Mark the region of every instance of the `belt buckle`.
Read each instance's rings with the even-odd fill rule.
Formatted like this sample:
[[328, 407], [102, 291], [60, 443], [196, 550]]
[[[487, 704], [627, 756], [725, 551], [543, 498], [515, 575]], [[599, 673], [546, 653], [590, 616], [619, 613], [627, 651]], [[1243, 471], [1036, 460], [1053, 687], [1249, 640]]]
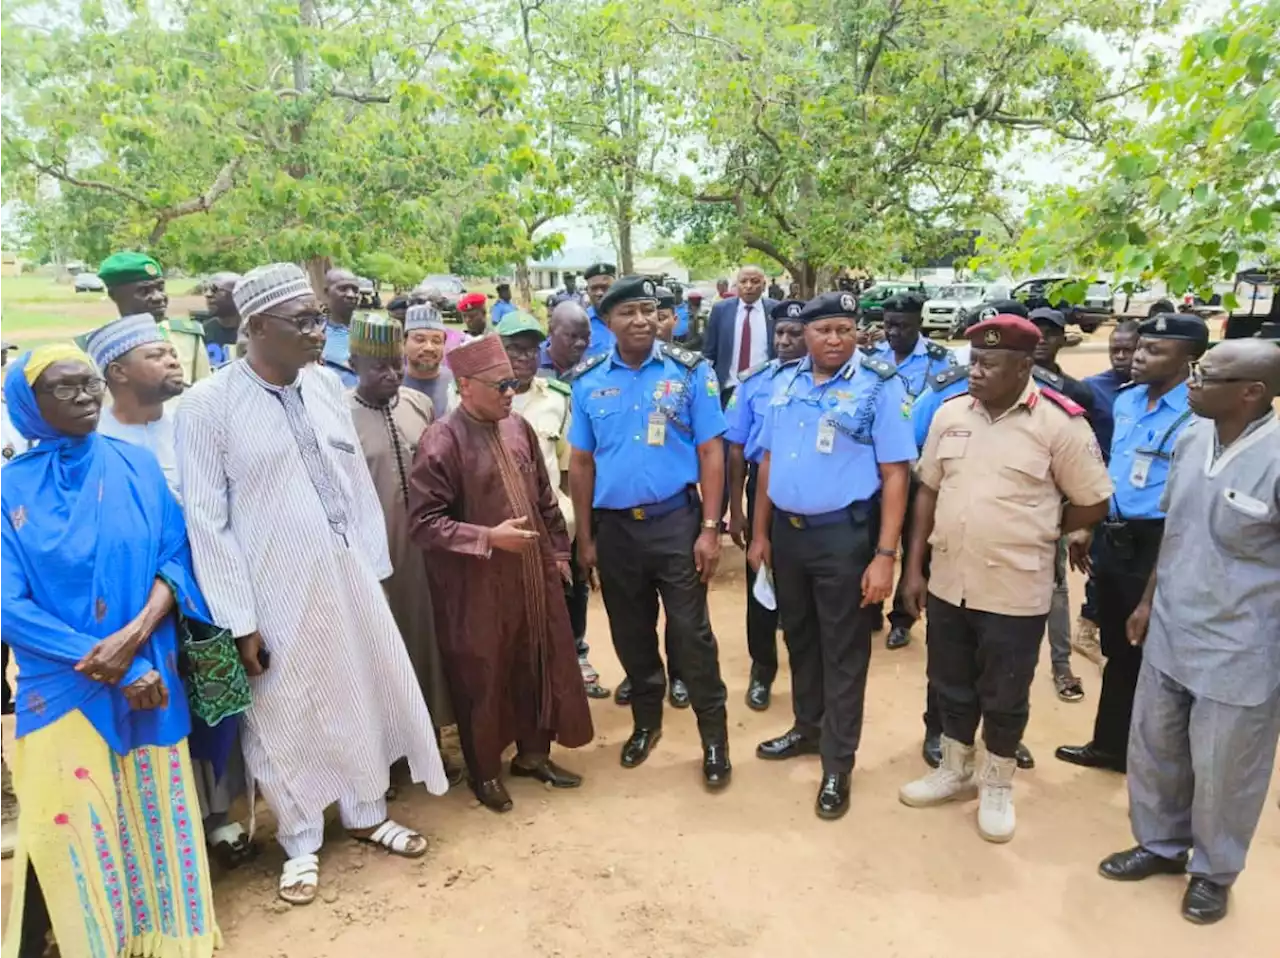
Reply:
[[789, 520], [792, 527], [796, 529], [804, 529], [806, 525], [804, 518], [798, 515], [790, 515]]
[[646, 510], [642, 507], [635, 507], [630, 510], [632, 519], [636, 521], [644, 521], [646, 518]]

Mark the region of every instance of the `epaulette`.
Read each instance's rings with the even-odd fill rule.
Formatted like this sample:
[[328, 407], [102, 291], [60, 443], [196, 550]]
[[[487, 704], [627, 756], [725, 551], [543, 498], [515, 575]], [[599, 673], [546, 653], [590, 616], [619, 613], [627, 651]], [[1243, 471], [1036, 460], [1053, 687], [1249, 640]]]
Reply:
[[1032, 374], [1037, 383], [1046, 385], [1056, 390], [1061, 390], [1065, 382], [1064, 377], [1043, 367], [1037, 365], [1033, 367]]
[[945, 347], [929, 339], [926, 343], [926, 354], [929, 358], [937, 360], [945, 359], [950, 356], [950, 351]]
[[1085, 416], [1086, 409], [1055, 389], [1041, 385], [1038, 390], [1047, 399], [1067, 413], [1071, 417]]
[[1127, 390], [1136, 386], [1140, 384], [1136, 382], [1132, 380], [1124, 383], [1117, 387], [1117, 393], [1123, 391]]
[[774, 360], [765, 360], [741, 372], [738, 377], [739, 382], [743, 382], [762, 372], [768, 368], [774, 363]]
[[607, 358], [608, 354], [606, 351], [586, 358], [566, 373], [562, 379], [566, 382], [571, 383], [584, 374], [597, 366]]
[[572, 387], [567, 383], [557, 379], [549, 378], [545, 378], [544, 380], [548, 388], [563, 395], [568, 396], [572, 396]]
[[661, 348], [661, 353], [689, 369], [695, 369], [705, 358], [702, 354], [685, 349], [680, 346], [668, 343], [664, 343]]
[[948, 397], [942, 401], [943, 405], [954, 400], [964, 398], [972, 398], [968, 392], [960, 392]]
[[960, 366], [954, 365], [949, 368], [929, 378], [929, 387], [935, 391], [941, 391], [960, 379], [969, 377], [969, 365]]
[[862, 368], [868, 369], [874, 373], [882, 380], [887, 380], [893, 378], [897, 373], [897, 368], [894, 364], [887, 361], [876, 356], [865, 356], [862, 360], [861, 364]]
[[166, 324], [171, 332], [176, 332], [191, 335], [204, 336], [204, 330], [202, 325], [189, 319], [175, 318], [166, 319]]

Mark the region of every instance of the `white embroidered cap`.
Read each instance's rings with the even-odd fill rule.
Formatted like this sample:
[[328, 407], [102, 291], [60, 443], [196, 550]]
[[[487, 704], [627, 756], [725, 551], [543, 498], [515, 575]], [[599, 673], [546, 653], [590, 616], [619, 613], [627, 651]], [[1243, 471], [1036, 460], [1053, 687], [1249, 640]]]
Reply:
[[304, 296], [315, 294], [305, 272], [294, 263], [276, 263], [251, 269], [235, 283], [233, 297], [239, 316], [245, 320], [274, 306]]

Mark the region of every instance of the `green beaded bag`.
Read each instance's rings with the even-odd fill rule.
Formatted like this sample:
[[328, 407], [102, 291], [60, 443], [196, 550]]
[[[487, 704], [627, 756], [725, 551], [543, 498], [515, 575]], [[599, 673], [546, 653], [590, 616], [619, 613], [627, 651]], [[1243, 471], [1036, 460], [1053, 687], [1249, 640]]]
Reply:
[[191, 712], [211, 728], [228, 717], [245, 712], [251, 703], [251, 691], [235, 640], [230, 631], [178, 614], [179, 671], [183, 679]]

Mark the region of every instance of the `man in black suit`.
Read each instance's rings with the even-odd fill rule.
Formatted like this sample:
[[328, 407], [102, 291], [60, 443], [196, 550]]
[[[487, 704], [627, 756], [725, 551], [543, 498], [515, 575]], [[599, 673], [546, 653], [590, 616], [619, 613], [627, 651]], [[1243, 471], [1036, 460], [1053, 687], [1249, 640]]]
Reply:
[[714, 304], [708, 319], [702, 349], [703, 355], [713, 364], [721, 390], [722, 402], [726, 403], [738, 381], [738, 374], [773, 357], [773, 321], [769, 314], [776, 302], [764, 296], [767, 280], [760, 267], [746, 266], [738, 272], [736, 297]]

